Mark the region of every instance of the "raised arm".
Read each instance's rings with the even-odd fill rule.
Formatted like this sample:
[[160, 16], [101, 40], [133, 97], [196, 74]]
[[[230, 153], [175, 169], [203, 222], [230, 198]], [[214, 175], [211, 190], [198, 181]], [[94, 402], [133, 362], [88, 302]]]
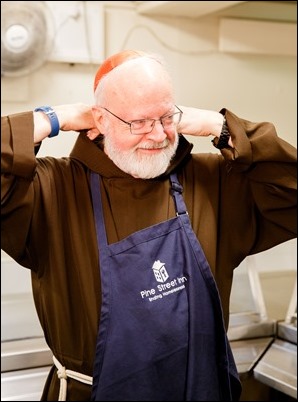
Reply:
[[[93, 134], [98, 134], [97, 130], [94, 123], [91, 106], [80, 103], [76, 103], [78, 104], [62, 105], [52, 107], [53, 111], [55, 115], [55, 122], [58, 122], [61, 131], [76, 131], [87, 130], [88, 135]], [[34, 143], [36, 144], [48, 137], [52, 130], [51, 121], [47, 114], [42, 111], [33, 112], [34, 126]]]

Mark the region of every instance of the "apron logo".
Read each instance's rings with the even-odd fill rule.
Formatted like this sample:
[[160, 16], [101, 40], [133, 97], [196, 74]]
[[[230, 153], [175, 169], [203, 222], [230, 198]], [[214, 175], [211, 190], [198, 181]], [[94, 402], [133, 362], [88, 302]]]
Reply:
[[164, 283], [169, 277], [169, 276], [165, 267], [165, 263], [163, 263], [159, 260], [158, 260], [156, 261], [155, 261], [152, 267], [153, 272], [156, 280], [158, 282]]
[[149, 300], [147, 301], [152, 302], [170, 295], [176, 294], [185, 288], [185, 283], [187, 282], [187, 278], [184, 276], [177, 277], [167, 282], [169, 275], [165, 267], [165, 263], [164, 263], [157, 259], [152, 266], [152, 270], [154, 274], [155, 278], [158, 283], [156, 286], [150, 289], [144, 289], [139, 292], [142, 299]]

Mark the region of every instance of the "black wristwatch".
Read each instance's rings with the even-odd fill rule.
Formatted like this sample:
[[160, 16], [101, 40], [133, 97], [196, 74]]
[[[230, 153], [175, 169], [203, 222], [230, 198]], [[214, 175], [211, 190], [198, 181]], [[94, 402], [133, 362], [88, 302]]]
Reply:
[[213, 145], [218, 149], [228, 148], [229, 146], [228, 142], [229, 142], [230, 135], [226, 120], [226, 118], [224, 117], [222, 129], [220, 134], [219, 138], [215, 137], [212, 141]]

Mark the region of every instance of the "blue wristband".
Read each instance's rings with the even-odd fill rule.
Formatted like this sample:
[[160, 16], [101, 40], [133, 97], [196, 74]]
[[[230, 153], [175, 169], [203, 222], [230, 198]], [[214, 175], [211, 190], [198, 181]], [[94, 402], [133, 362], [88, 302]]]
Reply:
[[34, 110], [35, 112], [40, 111], [44, 112], [48, 117], [50, 121], [51, 127], [51, 132], [48, 136], [49, 138], [54, 137], [58, 135], [60, 130], [60, 126], [59, 121], [55, 112], [50, 106], [42, 106], [35, 109]]

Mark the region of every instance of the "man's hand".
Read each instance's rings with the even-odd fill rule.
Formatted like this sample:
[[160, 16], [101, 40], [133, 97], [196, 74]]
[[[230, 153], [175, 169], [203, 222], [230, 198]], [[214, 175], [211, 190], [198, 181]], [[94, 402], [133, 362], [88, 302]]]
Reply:
[[221, 113], [214, 111], [200, 109], [191, 107], [179, 106], [179, 107], [183, 112], [182, 118], [179, 124], [178, 128], [178, 132], [186, 135], [203, 136], [207, 136], [211, 135], [219, 137], [222, 129], [224, 117]]
[[[61, 105], [57, 106], [53, 106], [53, 110], [54, 110], [57, 116], [60, 126], [60, 131], [76, 131], [87, 130], [87, 136], [94, 138], [100, 134], [95, 124], [92, 113], [92, 106], [86, 105], [82, 103], [77, 103], [75, 104]], [[49, 135], [51, 131], [51, 127], [50, 122], [48, 117], [45, 113], [38, 111], [40, 112], [33, 112], [34, 120], [34, 143], [39, 143]]]

